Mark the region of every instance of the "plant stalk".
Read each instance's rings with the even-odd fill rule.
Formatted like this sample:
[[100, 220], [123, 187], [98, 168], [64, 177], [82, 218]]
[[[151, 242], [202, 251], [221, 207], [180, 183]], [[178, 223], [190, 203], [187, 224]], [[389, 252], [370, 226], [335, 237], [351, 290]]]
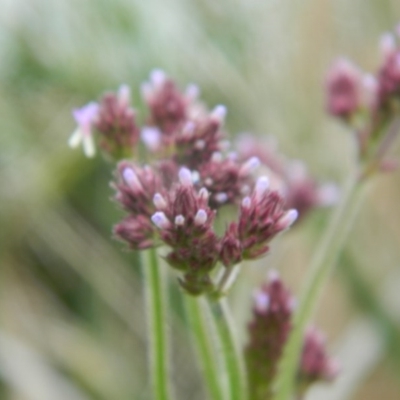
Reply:
[[220, 343], [228, 380], [229, 396], [229, 400], [247, 400], [247, 382], [242, 352], [235, 336], [235, 329], [226, 298], [222, 298], [216, 301], [210, 298], [209, 303], [213, 317], [215, 322]]
[[216, 356], [212, 341], [212, 327], [210, 323], [211, 321], [206, 320], [211, 316], [206, 314], [208, 310], [206, 300], [202, 297], [195, 297], [184, 294], [184, 298], [189, 322], [192, 330], [195, 344], [197, 351], [197, 356], [201, 365], [202, 372], [209, 394], [209, 398], [213, 400], [224, 400], [225, 398], [222, 387], [221, 374], [218, 363], [218, 357]]
[[157, 250], [152, 248], [143, 252], [145, 256], [143, 262], [144, 283], [146, 292], [146, 307], [148, 315], [148, 323], [150, 342], [150, 371], [152, 394], [152, 398], [156, 400], [170, 400], [170, 395], [169, 380], [170, 376], [169, 371], [166, 323], [166, 306], [167, 302], [165, 286], [165, 280], [158, 262]]
[[289, 400], [294, 392], [295, 378], [302, 349], [303, 339], [304, 332], [309, 319], [315, 308], [322, 290], [331, 270], [335, 263], [346, 241], [361, 200], [365, 185], [364, 181], [359, 180], [358, 170], [356, 173], [352, 174], [344, 188], [343, 194], [340, 202], [334, 211], [332, 215], [327, 228], [321, 238], [306, 278], [306, 283], [300, 299], [299, 307], [294, 317], [293, 328], [285, 348], [283, 357], [275, 384], [275, 392], [273, 400]]

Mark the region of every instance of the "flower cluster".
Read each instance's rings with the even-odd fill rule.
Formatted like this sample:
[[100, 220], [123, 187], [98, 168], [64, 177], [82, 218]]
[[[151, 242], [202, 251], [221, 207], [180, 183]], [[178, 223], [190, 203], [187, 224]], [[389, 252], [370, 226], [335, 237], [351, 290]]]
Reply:
[[[267, 254], [272, 239], [291, 226], [298, 217], [298, 209], [303, 215], [312, 208], [326, 203], [322, 188], [300, 168], [294, 173], [293, 164], [278, 156], [270, 156], [253, 141], [251, 146], [239, 143], [237, 151], [228, 151], [229, 146], [223, 126], [227, 109], [220, 104], [210, 111], [198, 100], [199, 90], [193, 85], [189, 85], [184, 92], [159, 69], [150, 74], [150, 80], [142, 85], [142, 97], [149, 111], [141, 127], [130, 104], [130, 90], [125, 84], [115, 93], [106, 93], [98, 103], [91, 103], [73, 112], [78, 126], [69, 143], [75, 146], [82, 141], [87, 155], [94, 155], [94, 141], [98, 142], [103, 151], [109, 156], [120, 161], [112, 185], [116, 193], [114, 199], [128, 215], [114, 227], [115, 237], [128, 244], [131, 249], [139, 250], [164, 245], [169, 249], [164, 259], [180, 274], [179, 283], [190, 293], [221, 292], [234, 266], [244, 259], [253, 259]], [[237, 217], [233, 217], [222, 234], [217, 234], [215, 229], [220, 209], [228, 205], [237, 210]], [[141, 165], [136, 157], [139, 139], [143, 141], [145, 153], [140, 153], [140, 158], [148, 161], [149, 165]], [[270, 177], [254, 175], [261, 163], [269, 169]], [[274, 185], [274, 179], [278, 174], [282, 185]]]
[[[292, 328], [291, 320], [295, 304], [295, 300], [276, 272], [272, 272], [269, 280], [254, 294], [253, 318], [249, 324], [249, 342], [245, 349], [245, 353], [250, 382], [250, 400], [266, 400], [272, 398], [272, 383], [277, 371], [279, 361], [282, 355], [283, 349]], [[303, 350], [298, 370], [298, 379], [297, 384], [298, 390], [302, 392], [307, 389], [310, 384], [318, 380], [332, 380], [338, 372], [337, 362], [326, 354], [324, 338], [319, 331], [312, 327], [307, 330], [304, 337]]]
[[387, 152], [399, 129], [400, 99], [400, 30], [398, 26], [396, 34], [387, 33], [382, 37], [381, 44], [382, 59], [379, 67], [374, 74], [365, 73], [351, 62], [342, 58], [335, 62], [328, 73], [326, 81], [327, 109], [330, 114], [340, 119], [354, 130], [358, 144], [359, 158], [366, 166], [364, 174], [368, 174], [377, 168], [383, 170], [391, 169], [396, 165], [385, 158]]
[[130, 106], [130, 90], [128, 86], [122, 84], [117, 93], [106, 93], [101, 99], [99, 103], [92, 102], [81, 108], [73, 110], [73, 115], [78, 127], [70, 138], [69, 143], [70, 147], [76, 147], [82, 142], [86, 156], [91, 157], [95, 155], [94, 133], [96, 133], [101, 147], [105, 153], [115, 159], [119, 159], [131, 155], [132, 150], [137, 143], [139, 138], [139, 131], [136, 122], [135, 112]]

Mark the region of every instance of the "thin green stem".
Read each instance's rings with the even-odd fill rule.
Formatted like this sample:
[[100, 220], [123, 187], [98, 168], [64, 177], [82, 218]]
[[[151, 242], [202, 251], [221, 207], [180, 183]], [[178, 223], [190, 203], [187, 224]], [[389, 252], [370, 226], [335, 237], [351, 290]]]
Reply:
[[204, 298], [184, 295], [185, 304], [189, 321], [193, 334], [194, 340], [197, 350], [197, 355], [200, 362], [204, 377], [209, 393], [210, 400], [224, 400], [225, 398], [222, 388], [221, 376], [219, 367], [212, 341], [212, 328], [207, 320], [207, 306]]
[[323, 287], [336, 260], [340, 253], [347, 238], [362, 196], [364, 184], [359, 181], [358, 174], [352, 174], [345, 186], [341, 201], [332, 215], [330, 222], [319, 243], [306, 278], [306, 284], [302, 293], [298, 310], [294, 318], [293, 329], [286, 345], [283, 358], [276, 381], [274, 400], [289, 400], [294, 392], [294, 382], [303, 342], [303, 336], [306, 325], [317, 303]]
[[228, 379], [229, 397], [230, 400], [247, 400], [247, 384], [243, 356], [239, 345], [235, 336], [235, 329], [226, 298], [222, 298], [217, 301], [209, 299], [210, 308], [216, 325], [217, 331], [221, 345], [223, 357]]
[[145, 282], [146, 298], [146, 306], [148, 314], [150, 345], [150, 369], [151, 385], [153, 393], [152, 399], [156, 400], [167, 400], [170, 398], [169, 381], [169, 370], [167, 340], [166, 327], [166, 300], [165, 279], [163, 279], [162, 272], [158, 263], [158, 258], [156, 249], [150, 249], [145, 251], [145, 257], [143, 264], [143, 269]]

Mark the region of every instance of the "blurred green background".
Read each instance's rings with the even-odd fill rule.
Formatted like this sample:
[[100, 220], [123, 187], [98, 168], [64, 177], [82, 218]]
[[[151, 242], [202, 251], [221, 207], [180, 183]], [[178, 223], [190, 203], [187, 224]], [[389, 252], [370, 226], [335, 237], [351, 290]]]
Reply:
[[[70, 111], [122, 83], [130, 83], [139, 116], [144, 117], [138, 88], [153, 67], [162, 68], [183, 86], [193, 81], [201, 87], [203, 99], [211, 106], [221, 103], [228, 106], [227, 126], [231, 133], [253, 132], [261, 138], [274, 134], [282, 152], [293, 158], [303, 159], [318, 180], [343, 182], [354, 158], [355, 149], [348, 131], [324, 114], [323, 76], [330, 63], [337, 55], [346, 55], [367, 70], [375, 70], [379, 62], [379, 36], [400, 21], [400, 3], [396, 0], [166, 0], [2, 0], [0, 13], [0, 399], [14, 400], [149, 399], [146, 350], [147, 336], [139, 266], [135, 254], [121, 252], [121, 245], [111, 240], [111, 227], [121, 215], [110, 201], [110, 167], [100, 158], [86, 160], [81, 152], [68, 149], [66, 142], [75, 125]], [[337, 269], [323, 297], [316, 320], [326, 332], [332, 351], [342, 362], [342, 375], [334, 385], [314, 389], [306, 399], [374, 399], [397, 400], [400, 396], [400, 172], [375, 178]], [[230, 300], [245, 343], [245, 324], [249, 317], [251, 291], [265, 278], [268, 267], [278, 268], [296, 293], [329, 211], [319, 210], [277, 242], [271, 255], [256, 265], [246, 265]], [[173, 375], [177, 399], [204, 400], [205, 394], [193, 352], [176, 283], [171, 279], [170, 292], [172, 311], [169, 325], [172, 339]]]

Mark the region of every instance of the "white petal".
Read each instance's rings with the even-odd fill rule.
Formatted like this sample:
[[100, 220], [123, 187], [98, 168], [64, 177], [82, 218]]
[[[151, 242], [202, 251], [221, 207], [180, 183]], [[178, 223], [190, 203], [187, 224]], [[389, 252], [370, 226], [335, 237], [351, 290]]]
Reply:
[[79, 128], [77, 128], [72, 134], [69, 139], [68, 141], [68, 145], [72, 148], [74, 148], [78, 147], [82, 140], [82, 134]]
[[83, 138], [83, 147], [85, 155], [90, 158], [94, 157], [95, 153], [95, 148], [94, 141], [91, 135], [85, 135]]

